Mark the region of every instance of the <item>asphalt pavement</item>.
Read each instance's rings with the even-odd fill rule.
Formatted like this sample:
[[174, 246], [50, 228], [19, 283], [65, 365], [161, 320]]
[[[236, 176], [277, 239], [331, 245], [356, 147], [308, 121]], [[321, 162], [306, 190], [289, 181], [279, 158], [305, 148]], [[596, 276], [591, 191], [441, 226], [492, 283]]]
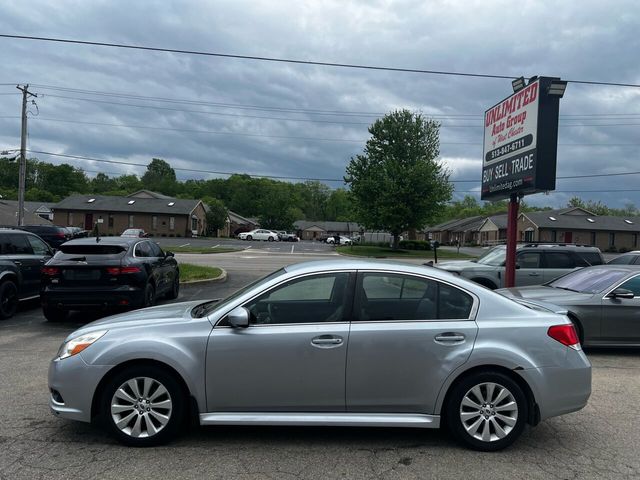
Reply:
[[[587, 352], [593, 366], [593, 394], [586, 408], [573, 414], [547, 420], [535, 428], [528, 429], [517, 443], [505, 451], [489, 454], [470, 451], [455, 444], [446, 433], [438, 430], [316, 427], [195, 427], [168, 446], [143, 449], [127, 448], [116, 443], [96, 426], [55, 418], [48, 410], [47, 367], [63, 339], [73, 330], [98, 315], [73, 315], [68, 323], [53, 324], [45, 321], [35, 301], [22, 306], [15, 317], [0, 324], [0, 479], [119, 479], [123, 478], [252, 479], [493, 479], [636, 479], [640, 477], [640, 433], [636, 410], [640, 400], [640, 350], [596, 350]], [[329, 249], [317, 255], [279, 252], [245, 252], [198, 256], [178, 254], [178, 259], [221, 266], [229, 272], [227, 282], [196, 284], [182, 289], [180, 300], [216, 298], [225, 296], [263, 274], [290, 263], [317, 258], [331, 258], [333, 251]], [[222, 365], [231, 375], [234, 365]]]

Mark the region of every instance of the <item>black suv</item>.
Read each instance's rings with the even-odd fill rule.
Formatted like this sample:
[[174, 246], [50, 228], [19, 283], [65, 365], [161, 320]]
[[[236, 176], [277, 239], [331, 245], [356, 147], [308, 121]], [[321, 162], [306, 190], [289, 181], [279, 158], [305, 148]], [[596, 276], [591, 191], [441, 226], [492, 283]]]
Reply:
[[154, 242], [146, 239], [121, 237], [75, 239], [64, 244], [41, 270], [40, 293], [44, 316], [50, 321], [63, 321], [71, 310], [110, 310], [146, 307], [154, 305], [157, 298], [165, 296], [170, 299], [178, 298], [179, 291], [179, 268], [172, 252], [165, 252]]
[[51, 257], [53, 253], [49, 246], [36, 235], [21, 230], [1, 228], [0, 233], [0, 319], [7, 319], [14, 315], [19, 301], [38, 296], [40, 288], [40, 269]]
[[52, 225], [25, 225], [25, 226], [16, 227], [18, 228], [35, 234], [47, 242], [52, 248], [56, 249], [63, 243], [73, 238], [73, 234], [64, 227]]

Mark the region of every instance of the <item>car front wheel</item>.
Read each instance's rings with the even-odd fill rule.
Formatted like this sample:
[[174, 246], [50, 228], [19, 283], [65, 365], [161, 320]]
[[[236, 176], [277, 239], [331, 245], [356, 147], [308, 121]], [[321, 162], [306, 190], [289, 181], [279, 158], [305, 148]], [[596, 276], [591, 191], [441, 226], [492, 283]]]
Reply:
[[528, 405], [525, 395], [519, 385], [507, 375], [497, 372], [484, 372], [474, 374], [457, 383], [451, 391], [446, 408], [446, 422], [454, 437], [460, 442], [473, 449], [481, 451], [494, 451], [503, 449], [512, 444], [521, 434], [524, 429], [528, 413]]
[[180, 286], [179, 273], [177, 270], [176, 272], [172, 286], [169, 292], [166, 296], [166, 298], [170, 299], [174, 299], [178, 298], [179, 294]]
[[12, 280], [7, 280], [0, 285], [0, 319], [7, 319], [11, 317], [15, 314], [18, 304], [18, 292], [16, 284]]
[[247, 241], [252, 241], [253, 239], [252, 235], [247, 235], [246, 238]]
[[112, 435], [122, 443], [132, 446], [143, 447], [162, 444], [170, 440], [177, 434], [184, 417], [185, 396], [178, 382], [173, 376], [154, 366], [133, 366], [113, 377], [103, 392], [101, 412], [107, 428]]

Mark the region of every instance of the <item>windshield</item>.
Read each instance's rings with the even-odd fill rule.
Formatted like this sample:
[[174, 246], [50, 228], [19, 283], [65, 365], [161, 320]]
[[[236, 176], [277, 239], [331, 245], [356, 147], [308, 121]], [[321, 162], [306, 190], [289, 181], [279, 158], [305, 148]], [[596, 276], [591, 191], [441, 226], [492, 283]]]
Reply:
[[550, 287], [574, 291], [582, 293], [600, 293], [609, 288], [616, 283], [622, 280], [629, 272], [626, 270], [622, 270], [607, 268], [584, 268], [561, 277], [547, 284]]
[[477, 259], [476, 262], [480, 264], [494, 266], [500, 266], [504, 265], [506, 258], [506, 247], [502, 246], [497, 246], [487, 252]]
[[275, 278], [281, 275], [286, 271], [282, 268], [263, 277], [247, 285], [219, 302], [206, 302], [195, 307], [192, 311], [192, 316], [196, 318], [200, 318], [207, 316], [215, 311], [224, 307], [238, 298], [251, 289], [262, 284], [266, 283]]

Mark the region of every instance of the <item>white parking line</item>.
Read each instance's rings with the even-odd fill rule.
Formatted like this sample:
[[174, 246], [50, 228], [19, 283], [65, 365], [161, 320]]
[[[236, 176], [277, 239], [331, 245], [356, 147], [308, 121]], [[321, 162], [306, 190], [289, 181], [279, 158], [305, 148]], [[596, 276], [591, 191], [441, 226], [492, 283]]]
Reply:
[[252, 248], [252, 246], [249, 246], [244, 249], [245, 251]]
[[292, 244], [291, 251], [290, 253], [293, 254], [294, 252], [294, 247]]
[[218, 244], [214, 246], [209, 247], [213, 249], [218, 247], [221, 245], [219, 244]]
[[179, 246], [181, 249], [181, 247], [185, 247], [190, 245], [190, 243], [187, 243]]

